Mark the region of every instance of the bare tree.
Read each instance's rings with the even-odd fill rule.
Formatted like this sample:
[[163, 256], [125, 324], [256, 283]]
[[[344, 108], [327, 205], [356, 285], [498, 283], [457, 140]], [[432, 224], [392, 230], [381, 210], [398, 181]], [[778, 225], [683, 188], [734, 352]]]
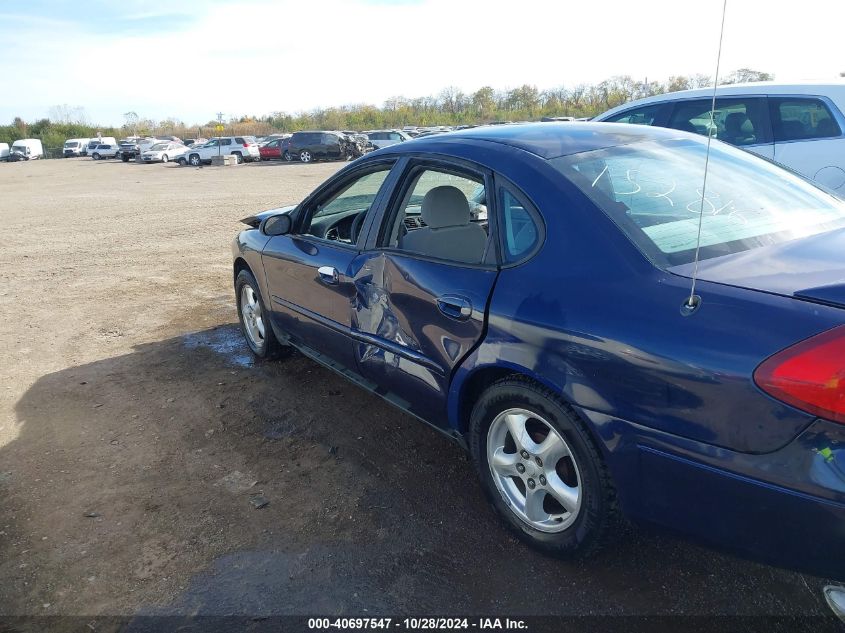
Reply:
[[67, 104], [50, 106], [49, 111], [49, 119], [54, 122], [65, 124], [76, 124], [83, 125], [87, 124], [87, 115], [83, 106], [71, 106]]
[[454, 86], [449, 86], [440, 92], [439, 99], [445, 111], [451, 114], [456, 114], [462, 110], [465, 101], [465, 97], [464, 93]]
[[722, 84], [732, 84], [762, 81], [771, 81], [775, 76], [769, 73], [746, 68], [742, 68], [730, 73], [719, 82]]
[[138, 125], [140, 118], [138, 114], [134, 111], [130, 111], [123, 114], [125, 120], [125, 124], [124, 126], [127, 130], [131, 130], [133, 136], [137, 136], [137, 131]]

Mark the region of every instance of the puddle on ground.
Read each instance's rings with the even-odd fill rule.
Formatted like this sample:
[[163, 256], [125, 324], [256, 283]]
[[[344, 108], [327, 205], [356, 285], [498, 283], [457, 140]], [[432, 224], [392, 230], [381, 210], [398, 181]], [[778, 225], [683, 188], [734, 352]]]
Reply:
[[185, 347], [189, 349], [206, 348], [225, 357], [229, 363], [243, 367], [251, 367], [254, 363], [254, 358], [248, 346], [238, 325], [233, 324], [223, 326], [210, 330], [188, 334], [183, 337]]

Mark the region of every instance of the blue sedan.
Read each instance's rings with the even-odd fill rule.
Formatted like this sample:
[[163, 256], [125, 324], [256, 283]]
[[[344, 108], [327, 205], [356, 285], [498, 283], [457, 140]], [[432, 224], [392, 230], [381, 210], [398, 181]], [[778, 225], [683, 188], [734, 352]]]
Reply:
[[842, 579], [845, 571], [845, 203], [792, 173], [718, 141], [712, 143], [706, 189], [702, 186], [707, 139], [674, 130], [599, 123], [480, 127], [390, 146], [349, 164], [299, 204], [251, 216], [233, 244], [236, 303], [245, 338], [257, 357], [269, 359], [300, 351], [454, 439], [469, 451], [492, 507], [519, 537], [547, 553], [584, 557], [611, 540], [623, 517], [657, 524], [771, 563]]

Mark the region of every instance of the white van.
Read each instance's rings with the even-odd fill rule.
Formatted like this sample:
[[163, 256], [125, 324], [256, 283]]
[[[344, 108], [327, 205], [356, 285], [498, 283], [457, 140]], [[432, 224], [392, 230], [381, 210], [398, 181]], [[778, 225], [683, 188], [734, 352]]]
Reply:
[[[719, 86], [717, 90], [714, 137], [775, 161], [800, 173], [823, 186], [842, 194], [845, 190], [845, 80], [826, 83], [790, 83], [760, 82]], [[653, 125], [703, 134], [710, 128], [710, 114], [713, 88], [704, 88], [670, 93], [634, 101], [610, 110], [593, 119], [600, 121]]]
[[9, 161], [10, 149], [8, 143], [0, 143], [0, 161]]
[[38, 139], [22, 139], [14, 142], [11, 148], [10, 155], [10, 159], [15, 160], [32, 160], [44, 157], [42, 142]]
[[91, 139], [85, 138], [73, 138], [65, 141], [63, 149], [63, 157], [67, 157], [82, 156], [87, 147], [88, 144]]

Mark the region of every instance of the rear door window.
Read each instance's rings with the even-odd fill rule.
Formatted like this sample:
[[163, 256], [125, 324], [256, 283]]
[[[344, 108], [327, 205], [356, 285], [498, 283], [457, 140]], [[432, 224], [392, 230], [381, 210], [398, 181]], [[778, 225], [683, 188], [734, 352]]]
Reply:
[[[407, 177], [402, 188], [403, 194], [391, 213], [384, 217], [379, 246], [444, 260], [477, 265], [485, 261], [489, 231], [485, 183], [482, 175], [448, 170], [444, 168], [426, 168], [421, 166], [413, 168]], [[429, 193], [436, 189], [440, 189], [429, 197]]]
[[710, 114], [712, 103], [712, 99], [702, 99], [676, 102], [666, 127], [706, 135], [710, 129], [713, 133], [713, 137], [736, 146], [752, 145], [769, 142], [768, 129], [764, 98], [758, 97], [732, 99], [717, 99], [713, 122], [711, 126]]
[[841, 128], [827, 105], [823, 100], [816, 98], [777, 97], [769, 98], [769, 102], [774, 138], [775, 142], [837, 137], [842, 135]]
[[225, 138], [220, 141], [220, 144], [223, 146], [230, 146], [232, 143], [232, 139], [229, 138]]
[[236, 137], [235, 139], [235, 143], [242, 145], [244, 144], [244, 138], [240, 137]]

